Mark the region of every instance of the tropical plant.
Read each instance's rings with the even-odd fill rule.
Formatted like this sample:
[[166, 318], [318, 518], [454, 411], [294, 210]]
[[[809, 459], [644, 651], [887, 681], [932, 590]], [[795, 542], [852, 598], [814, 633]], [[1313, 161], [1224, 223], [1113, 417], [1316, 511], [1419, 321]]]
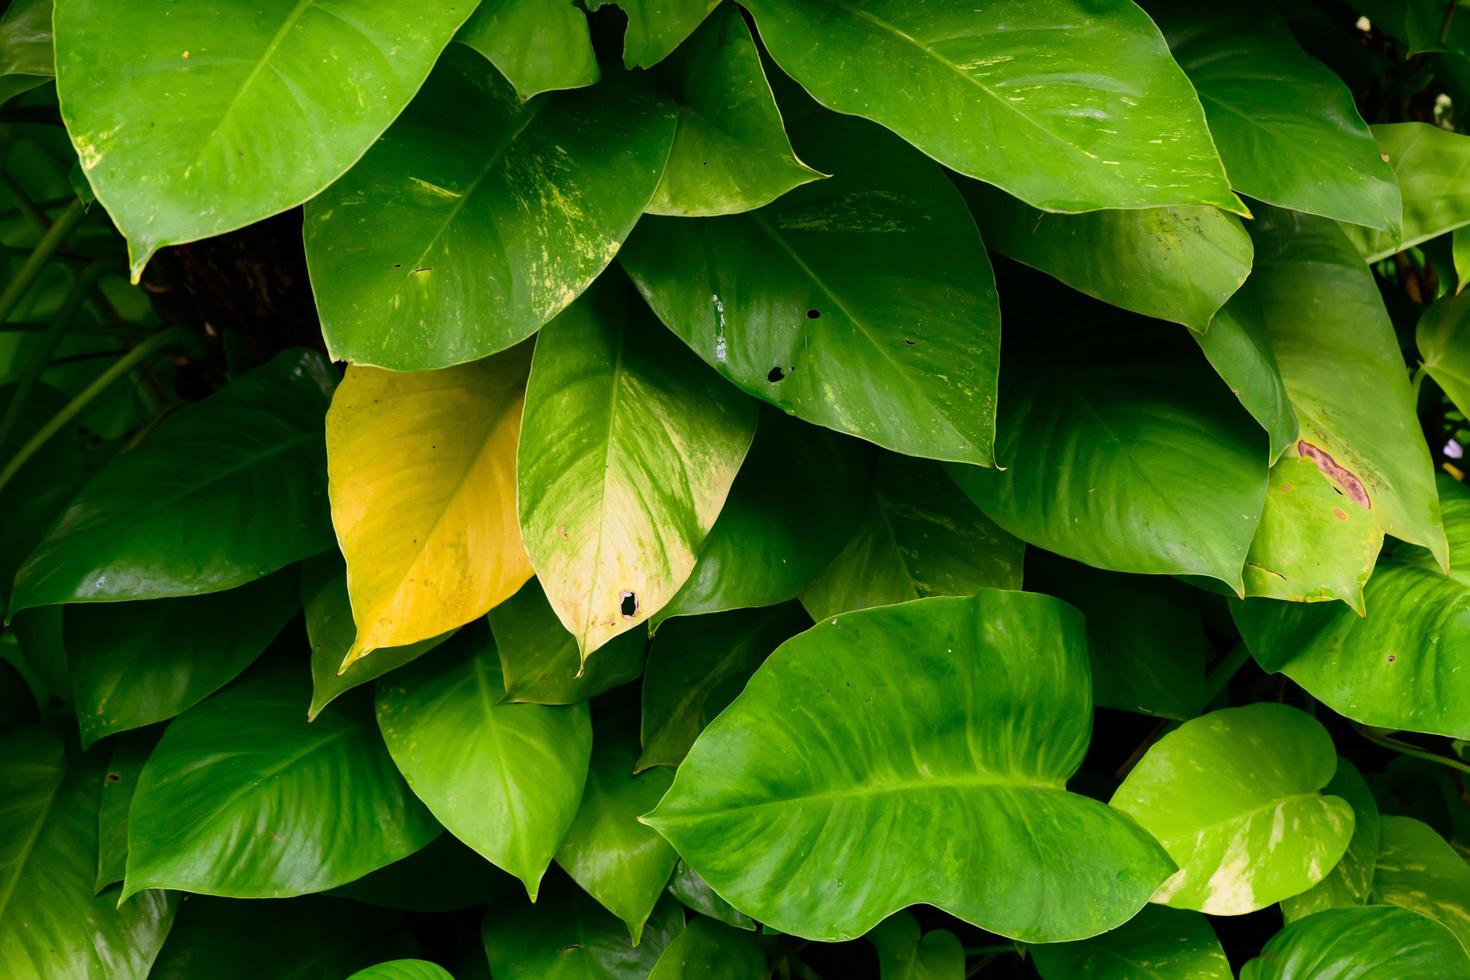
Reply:
[[0, 972], [8, 980], [175, 978], [936, 978], [1470, 978], [1470, 488], [1470, 135], [1470, 10], [1445, 0], [436, 0], [12, 0], [0, 16]]

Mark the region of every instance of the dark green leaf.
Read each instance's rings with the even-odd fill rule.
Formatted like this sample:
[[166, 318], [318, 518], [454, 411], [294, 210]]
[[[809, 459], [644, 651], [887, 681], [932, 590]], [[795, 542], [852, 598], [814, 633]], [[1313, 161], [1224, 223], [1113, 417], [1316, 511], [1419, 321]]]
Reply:
[[141, 771], [157, 742], [161, 732], [153, 730], [127, 734], [115, 741], [110, 761], [103, 776], [98, 819], [98, 854], [95, 891], [100, 892], [109, 885], [124, 880], [127, 852], [128, 815]]
[[587, 9], [595, 11], [603, 6], [616, 5], [627, 15], [627, 26], [624, 42], [624, 63], [627, 68], [647, 68], [661, 61], [677, 48], [718, 4], [720, 0], [586, 0]]
[[1122, 927], [1094, 938], [1072, 943], [1030, 946], [1029, 952], [1043, 980], [1139, 980], [1153, 978], [1180, 980], [1234, 980], [1230, 965], [1206, 916], [1193, 911], [1150, 905]]
[[735, 929], [711, 918], [695, 917], [666, 948], [648, 975], [648, 980], [684, 980], [695, 977], [717, 980], [765, 980], [768, 976], [766, 960], [755, 936], [748, 932]]
[[709, 885], [681, 858], [677, 863], [669, 885], [669, 892], [689, 909], [702, 915], [710, 917], [740, 929], [753, 931], [757, 928], [754, 920], [735, 909], [712, 890]]
[[331, 894], [378, 907], [432, 913], [446, 912], [486, 904], [520, 891], [519, 882], [498, 869], [451, 834], [445, 833], [423, 848], [405, 858], [372, 872], [358, 880], [334, 889]]
[[886, 919], [866, 936], [877, 949], [881, 980], [965, 980], [965, 951], [952, 932], [941, 929], [932, 930], [921, 937], [920, 927], [910, 912], [900, 910]]
[[543, 92], [583, 87], [597, 83], [600, 75], [585, 13], [571, 0], [483, 0], [455, 39], [474, 48], [491, 61], [515, 89], [519, 99], [527, 100]]
[[52, 0], [14, 0], [0, 17], [0, 104], [22, 93], [45, 83], [54, 76], [54, 61], [52, 49]]
[[1298, 424], [1278, 368], [1253, 289], [1237, 291], [1216, 314], [1207, 333], [1194, 336], [1210, 364], [1246, 409], [1269, 435], [1269, 460], [1274, 463], [1297, 438]]
[[678, 905], [669, 899], [656, 906], [638, 946], [631, 945], [625, 925], [574, 886], [555, 879], [544, 899], [533, 906], [521, 901], [506, 901], [492, 907], [484, 919], [482, 936], [495, 980], [645, 980], [662, 952], [683, 927], [683, 917]]

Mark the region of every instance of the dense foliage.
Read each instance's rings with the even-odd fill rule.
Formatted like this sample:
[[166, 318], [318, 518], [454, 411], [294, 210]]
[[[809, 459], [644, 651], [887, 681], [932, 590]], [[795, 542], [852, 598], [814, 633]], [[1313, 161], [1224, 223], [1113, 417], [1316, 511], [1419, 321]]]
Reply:
[[1470, 978], [1470, 490], [1461, 484], [1470, 420], [1470, 9], [1439, 0], [481, 0], [11, 0], [0, 22], [0, 808], [0, 977], [29, 978], [727, 978]]

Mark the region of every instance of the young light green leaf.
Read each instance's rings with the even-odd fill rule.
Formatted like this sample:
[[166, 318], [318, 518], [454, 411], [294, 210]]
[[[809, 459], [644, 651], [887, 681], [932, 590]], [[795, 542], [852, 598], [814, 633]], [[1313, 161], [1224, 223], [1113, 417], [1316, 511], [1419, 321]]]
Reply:
[[601, 283], [539, 335], [529, 382], [518, 459], [519, 523], [537, 576], [560, 620], [576, 639], [583, 661], [614, 637], [641, 624], [671, 600], [692, 573], [699, 550], [719, 514], [754, 435], [757, 405], [724, 383], [656, 325], [619, 278], [613, 277]]
[[713, 980], [764, 980], [769, 974], [765, 957], [756, 938], [752, 933], [735, 929], [712, 918], [696, 917], [685, 926], [664, 951], [648, 976], [648, 980], [685, 980], [692, 977], [709, 978]]
[[1064, 789], [1086, 750], [1092, 714], [1082, 617], [1057, 599], [1026, 593], [982, 590], [972, 597], [938, 597], [867, 610], [825, 621], [786, 643], [756, 672], [742, 694], [699, 737], [661, 804], [646, 818], [715, 889], [738, 908], [786, 933], [827, 942], [860, 936], [894, 911], [922, 901], [996, 933], [1033, 942], [1085, 938], [1119, 925], [1136, 913], [1174, 868], [1159, 846], [1124, 814]]
[[1407, 910], [1386, 906], [1329, 909], [1289, 924], [1266, 944], [1259, 957], [1245, 964], [1239, 980], [1308, 980], [1319, 977], [1350, 977], [1354, 980], [1405, 980], [1409, 978], [1446, 978], [1470, 976], [1470, 959], [1451, 932], [1435, 921]]
[[1034, 945], [1027, 950], [1043, 980], [1140, 980], [1149, 976], [1174, 980], [1234, 980], [1230, 965], [1208, 919], [1198, 912], [1151, 904], [1122, 927], [1091, 939], [1071, 943]]
[[376, 703], [378, 724], [389, 753], [411, 788], [448, 830], [488, 860], [519, 878], [534, 901], [542, 876], [576, 815], [587, 775], [592, 733], [585, 705], [562, 707], [501, 703], [504, 693], [496, 651], [484, 625], [476, 624], [461, 631], [442, 651], [379, 680]]
[[1164, 846], [1181, 869], [1154, 894], [1153, 901], [1223, 916], [1249, 913], [1304, 891], [1324, 878], [1346, 851], [1354, 826], [1353, 808], [1343, 799], [1318, 793], [1332, 778], [1337, 763], [1330, 736], [1317, 721], [1295, 709], [1270, 702], [1220, 710], [1185, 723], [1152, 746], [1114, 794], [1111, 805], [1134, 818]]
[[305, 230], [307, 258], [327, 348], [335, 358], [403, 372], [458, 365], [512, 347], [566, 308], [613, 259], [658, 185], [674, 132], [674, 107], [643, 80], [619, 74], [590, 89], [545, 95], [523, 104], [483, 57], [462, 44], [450, 47], [418, 98], [355, 168], [308, 207]]
[[352, 974], [347, 980], [454, 980], [453, 975], [436, 963], [420, 959], [398, 959], [374, 965]]
[[1401, 241], [1383, 232], [1348, 224], [1342, 229], [1366, 262], [1371, 263], [1470, 223], [1470, 190], [1465, 179], [1470, 170], [1470, 137], [1428, 123], [1408, 122], [1372, 126], [1372, 131], [1379, 148], [1396, 175], [1402, 198], [1403, 216]]
[[585, 12], [570, 0], [483, 0], [455, 38], [478, 51], [511, 83], [521, 101], [544, 92], [578, 88], [594, 84], [601, 78]]
[[908, 454], [990, 465], [992, 456], [1000, 312], [989, 260], [961, 197], [939, 168], [876, 126], [823, 114], [804, 120], [796, 147], [804, 159], [836, 176], [797, 188], [758, 211], [710, 219], [646, 218], [629, 242], [621, 261], [662, 321], [711, 366], [746, 391], [804, 420]]
[[[145, 0], [121, 5], [102, 0], [58, 0], [54, 19], [58, 94], [66, 124], [90, 184], [127, 240], [134, 281], [157, 248], [228, 232], [300, 204], [318, 194], [354, 164], [412, 99], [442, 50], [473, 9], [471, 0], [422, 5], [405, 0], [387, 0], [344, 14], [316, 3], [275, 0], [264, 6], [180, 6], [170, 0]], [[115, 57], [117, 39], [128, 38], [129, 57]]]
[[1106, 0], [1083, 9], [1068, 0], [1005, 0], [980, 7], [955, 0], [916, 4], [900, 0], [872, 0], [859, 4], [838, 0], [751, 0], [746, 4], [773, 59], [826, 107], [878, 121], [954, 171], [996, 185], [1042, 210], [1067, 212], [1205, 203], [1246, 213], [1230, 190], [1195, 94], [1151, 20], [1129, 0]]

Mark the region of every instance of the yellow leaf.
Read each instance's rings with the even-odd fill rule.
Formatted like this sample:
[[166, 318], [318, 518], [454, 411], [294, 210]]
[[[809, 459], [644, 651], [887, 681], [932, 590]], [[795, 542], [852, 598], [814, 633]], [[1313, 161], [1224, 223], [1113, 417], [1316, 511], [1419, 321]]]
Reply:
[[347, 569], [348, 590], [358, 636], [344, 658], [343, 668], [378, 648], [401, 646], [432, 637], [475, 619], [517, 591], [533, 573], [517, 525], [515, 462], [530, 351], [529, 344], [483, 360], [440, 370], [404, 373], [351, 365], [333, 400], [326, 423], [331, 514]]

